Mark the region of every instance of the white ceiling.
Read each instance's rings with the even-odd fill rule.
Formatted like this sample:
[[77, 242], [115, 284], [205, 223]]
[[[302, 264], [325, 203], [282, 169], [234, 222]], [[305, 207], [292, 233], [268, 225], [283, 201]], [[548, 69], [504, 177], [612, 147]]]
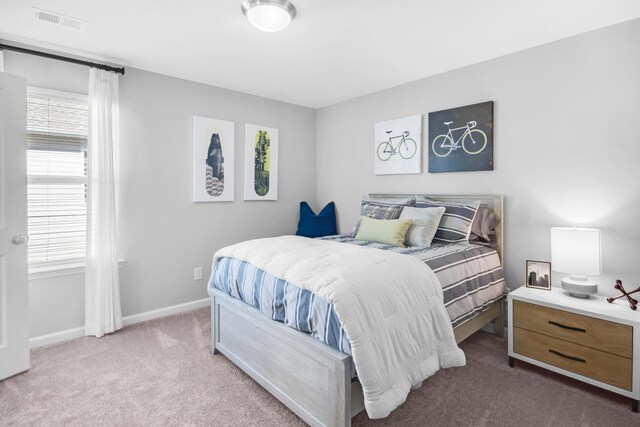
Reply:
[[[640, 0], [291, 0], [299, 12], [290, 27], [278, 33], [263, 33], [250, 26], [240, 9], [241, 0], [0, 0], [0, 38], [117, 63], [305, 106], [317, 108], [581, 33], [640, 17]], [[87, 30], [80, 32], [34, 20], [33, 6], [88, 21]]]

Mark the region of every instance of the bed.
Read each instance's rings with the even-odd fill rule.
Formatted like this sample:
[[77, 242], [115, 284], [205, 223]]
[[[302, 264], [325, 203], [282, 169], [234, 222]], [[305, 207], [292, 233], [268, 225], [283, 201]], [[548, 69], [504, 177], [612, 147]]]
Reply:
[[[310, 425], [326, 426], [348, 426], [352, 417], [363, 409], [362, 390], [356, 376], [353, 360], [343, 342], [335, 339], [323, 342], [309, 334], [302, 333], [283, 323], [274, 321], [258, 310], [258, 306], [251, 306], [249, 298], [243, 298], [239, 290], [209, 288], [212, 299], [212, 338], [211, 349], [214, 354], [221, 352]], [[493, 321], [494, 331], [498, 336], [503, 336], [503, 297], [501, 292], [492, 294], [470, 312], [464, 308], [450, 309], [460, 298], [453, 285], [442, 283], [447, 288], [453, 289], [447, 309], [453, 323], [456, 342], [460, 342]], [[431, 256], [424, 250], [424, 259], [445, 259], [447, 255], [457, 251], [472, 254], [461, 257], [472, 259], [492, 253], [501, 260], [503, 251], [503, 201], [501, 196], [461, 195], [428, 195], [433, 199], [445, 202], [466, 202], [479, 199], [483, 205], [492, 209], [501, 220], [496, 229], [496, 245], [495, 251], [475, 247], [439, 249], [438, 257]], [[364, 244], [360, 242], [349, 241], [348, 236], [329, 237], [347, 244]], [[381, 199], [399, 196], [375, 194], [371, 196]], [[436, 274], [439, 267], [431, 265]], [[437, 276], [443, 281], [446, 275]]]

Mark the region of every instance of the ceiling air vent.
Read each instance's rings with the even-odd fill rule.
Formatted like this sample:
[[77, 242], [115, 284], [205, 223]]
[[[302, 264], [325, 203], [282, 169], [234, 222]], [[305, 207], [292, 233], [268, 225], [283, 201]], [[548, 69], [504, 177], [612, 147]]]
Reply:
[[87, 25], [87, 22], [76, 18], [66, 16], [56, 13], [34, 8], [35, 12], [35, 16], [38, 20], [61, 26], [72, 29], [81, 31], [85, 29]]

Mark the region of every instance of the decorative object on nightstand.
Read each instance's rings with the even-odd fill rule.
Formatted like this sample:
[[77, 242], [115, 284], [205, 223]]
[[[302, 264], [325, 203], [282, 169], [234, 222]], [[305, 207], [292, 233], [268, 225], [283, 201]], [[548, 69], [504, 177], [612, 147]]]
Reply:
[[551, 232], [551, 256], [554, 271], [570, 274], [570, 277], [563, 278], [561, 282], [562, 288], [574, 297], [587, 298], [598, 291], [597, 283], [587, 276], [601, 276], [600, 230], [588, 228], [565, 227], [552, 227]]
[[551, 290], [551, 265], [549, 262], [528, 260], [526, 262], [526, 287], [547, 290]]
[[623, 301], [614, 301], [610, 304], [605, 304], [606, 298], [598, 294], [587, 299], [569, 296], [557, 287], [548, 292], [542, 292], [523, 286], [508, 294], [509, 365], [513, 368], [517, 359], [584, 382], [630, 398], [633, 412], [637, 412], [640, 399], [640, 318], [637, 312], [629, 310]]
[[607, 298], [608, 303], [613, 303], [617, 299], [621, 298], [626, 297], [632, 310], [637, 310], [638, 301], [630, 295], [640, 291], [640, 286], [634, 290], [630, 292], [626, 292], [622, 284], [622, 281], [618, 279], [615, 283], [614, 288], [622, 292], [622, 295], [615, 297], [611, 297]]

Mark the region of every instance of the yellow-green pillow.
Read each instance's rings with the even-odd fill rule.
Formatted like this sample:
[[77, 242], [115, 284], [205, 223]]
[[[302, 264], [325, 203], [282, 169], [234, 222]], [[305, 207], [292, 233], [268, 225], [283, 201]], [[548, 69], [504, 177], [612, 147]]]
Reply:
[[362, 216], [360, 222], [360, 226], [355, 237], [356, 240], [363, 240], [376, 242], [400, 247], [404, 247], [405, 236], [411, 224], [411, 220], [407, 219], [383, 220]]

